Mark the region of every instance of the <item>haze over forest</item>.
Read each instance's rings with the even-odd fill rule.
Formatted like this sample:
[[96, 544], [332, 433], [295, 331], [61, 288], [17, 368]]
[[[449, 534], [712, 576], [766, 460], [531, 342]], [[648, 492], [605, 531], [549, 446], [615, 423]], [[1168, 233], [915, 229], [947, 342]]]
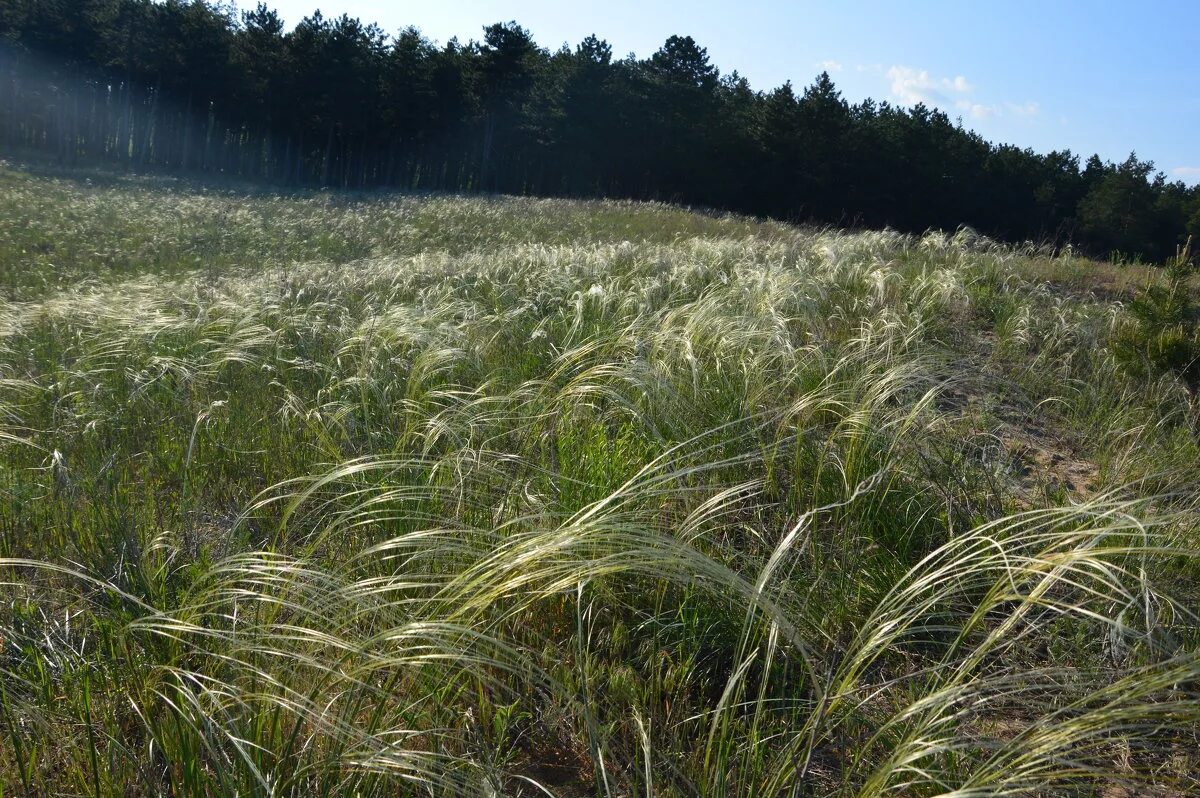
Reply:
[[1, 143], [14, 151], [49, 155], [62, 163], [109, 162], [133, 168], [209, 172], [292, 185], [660, 199], [787, 220], [910, 231], [966, 225], [1005, 240], [1068, 244], [1095, 255], [1163, 261], [1200, 228], [1200, 188], [1171, 180], [1134, 154], [1117, 164], [1068, 150], [1042, 153], [985, 140], [940, 109], [844, 99], [827, 72], [803, 86], [753, 87], [729, 65], [713, 64], [701, 42], [675, 35], [646, 57], [619, 58], [608, 43], [594, 37], [556, 51], [540, 46], [516, 21], [491, 25], [478, 41], [434, 45], [413, 28], [390, 35], [369, 21], [316, 12], [291, 29], [265, 4], [236, 15], [213, 3], [139, 0], [16, 1], [0, 7]]

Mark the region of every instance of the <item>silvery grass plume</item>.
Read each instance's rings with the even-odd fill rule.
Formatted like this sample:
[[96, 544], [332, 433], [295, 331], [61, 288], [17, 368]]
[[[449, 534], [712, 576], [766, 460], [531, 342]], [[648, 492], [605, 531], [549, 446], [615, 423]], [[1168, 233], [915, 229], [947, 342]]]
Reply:
[[36, 258], [40, 272], [0, 302], [0, 573], [0, 792], [161, 795], [551, 795], [940, 796], [1186, 794], [1197, 789], [1196, 440], [1177, 384], [1126, 380], [1107, 345], [1122, 308], [1026, 279], [1048, 253], [1001, 247], [976, 234], [837, 233], [689, 214], [669, 206], [511, 199], [283, 197], [158, 192], [135, 186], [88, 193], [65, 182], [5, 187], [36, 222], [64, 207], [62, 241], [93, 241], [94, 260], [112, 268], [79, 281], [87, 260]]

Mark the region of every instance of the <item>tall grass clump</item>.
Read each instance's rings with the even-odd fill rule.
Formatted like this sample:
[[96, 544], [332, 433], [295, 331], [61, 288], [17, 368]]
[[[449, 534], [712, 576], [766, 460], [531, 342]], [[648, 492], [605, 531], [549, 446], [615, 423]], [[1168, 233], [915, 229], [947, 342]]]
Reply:
[[[0, 319], [0, 794], [173, 795], [947, 796], [1195, 794], [1200, 786], [1196, 441], [1177, 382], [1131, 378], [1113, 338], [1129, 318], [1123, 306], [1030, 278], [1050, 256], [999, 246], [974, 234], [837, 233], [690, 214], [660, 205], [435, 197], [247, 196], [141, 185], [83, 186], [7, 172], [4, 202], [46, 237], [62, 217], [62, 268], [10, 229], [0, 252], [37, 273], [12, 278]], [[78, 245], [111, 222], [129, 259], [105, 272]]]

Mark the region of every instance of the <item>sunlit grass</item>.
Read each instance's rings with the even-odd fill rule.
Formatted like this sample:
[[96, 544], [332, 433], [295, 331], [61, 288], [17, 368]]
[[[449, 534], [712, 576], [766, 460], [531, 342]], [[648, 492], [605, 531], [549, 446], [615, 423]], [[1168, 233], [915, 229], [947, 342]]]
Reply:
[[0, 792], [106, 795], [1116, 795], [1115, 790], [1197, 791], [1200, 654], [1197, 637], [1196, 436], [1186, 394], [1175, 382], [1127, 379], [1109, 350], [1122, 308], [1029, 279], [1064, 265], [971, 235], [812, 232], [654, 205], [504, 199], [244, 195], [127, 183], [93, 187], [9, 171], [0, 176], [0, 246], [9, 294], [0, 307]]

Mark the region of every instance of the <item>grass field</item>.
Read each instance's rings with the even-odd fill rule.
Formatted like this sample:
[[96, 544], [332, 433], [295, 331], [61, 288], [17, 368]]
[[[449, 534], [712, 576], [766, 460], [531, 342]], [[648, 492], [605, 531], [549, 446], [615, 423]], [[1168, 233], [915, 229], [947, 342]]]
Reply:
[[1172, 378], [1127, 377], [1110, 347], [1127, 314], [1115, 300], [1145, 272], [1103, 276], [1120, 290], [1089, 290], [1090, 261], [1004, 247], [974, 235], [821, 232], [647, 204], [526, 199], [272, 194], [150, 181], [53, 178], [0, 168], [0, 750], [0, 794], [144, 795], [991, 796], [1200, 795], [1200, 576], [1197, 417], [1187, 391]]

